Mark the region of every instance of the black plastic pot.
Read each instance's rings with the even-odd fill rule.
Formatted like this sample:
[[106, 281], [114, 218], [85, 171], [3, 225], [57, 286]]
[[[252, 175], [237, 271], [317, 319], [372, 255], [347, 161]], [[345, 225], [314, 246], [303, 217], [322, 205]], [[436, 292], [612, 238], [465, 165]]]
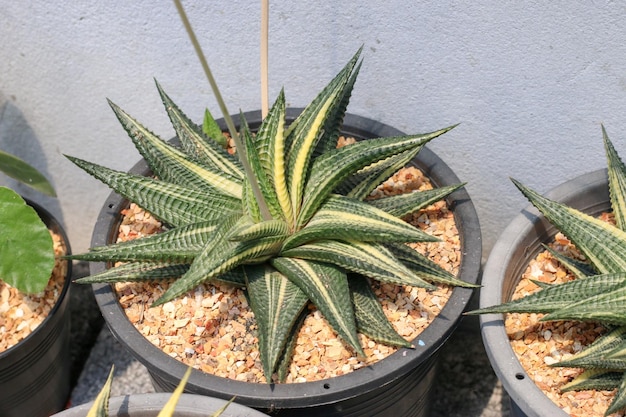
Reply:
[[[46, 417], [64, 408], [70, 394], [70, 374], [71, 362], [69, 352], [70, 328], [69, 290], [71, 282], [71, 263], [68, 262], [66, 278], [59, 299], [49, 314], [33, 332], [19, 343], [0, 354], [0, 417]], [[69, 254], [70, 249], [69, 242], [65, 233], [59, 222], [43, 208], [29, 201], [28, 204], [35, 208], [47, 227], [62, 236]]]
[[[530, 204], [508, 226], [499, 237], [490, 254], [483, 272], [480, 307], [494, 306], [510, 300], [516, 287], [529, 263], [543, 249], [541, 244], [551, 242], [558, 231]], [[482, 337], [491, 364], [510, 397], [513, 416], [522, 417], [568, 416], [539, 389], [523, 369], [511, 347], [509, 342], [501, 313], [480, 316]], [[606, 169], [586, 174], [564, 183], [547, 193], [546, 197], [560, 202], [594, 216], [610, 210], [607, 174]]]
[[[155, 417], [168, 401], [171, 395], [170, 393], [151, 393], [114, 397], [109, 400], [109, 417]], [[190, 394], [182, 394], [178, 402], [172, 417], [207, 417], [225, 405], [228, 401], [220, 399]], [[262, 417], [266, 415], [256, 410], [232, 402], [219, 417]], [[52, 417], [85, 417], [93, 403], [87, 403], [56, 414]]]
[[[192, 372], [186, 391], [226, 399], [236, 395], [238, 402], [278, 416], [426, 416], [429, 404], [429, 396], [436, 369], [438, 350], [452, 333], [472, 294], [470, 289], [456, 288], [442, 312], [414, 342], [416, 349], [403, 349], [375, 364], [346, 375], [317, 382], [273, 385], [241, 382], [214, 376], [198, 371]], [[106, 321], [116, 338], [132, 352], [134, 356], [148, 368], [157, 390], [172, 390], [186, 371], [186, 366], [165, 354], [145, 339], [126, 318], [110, 285], [93, 285], [95, 296]], [[468, 282], [477, 284], [481, 258], [481, 238], [478, 220], [474, 207], [466, 191], [458, 190], [449, 197], [461, 239], [463, 257], [460, 269], [460, 278]], [[105, 203], [94, 230], [91, 246], [100, 246], [112, 241], [117, 233], [121, 210], [129, 204], [113, 192]], [[343, 133], [361, 140], [403, 134], [394, 128], [359, 116], [347, 115], [344, 121]], [[431, 179], [436, 187], [461, 182], [445, 163], [425, 147], [413, 162]], [[252, 129], [257, 128], [261, 120], [260, 111], [246, 113], [245, 117]], [[146, 174], [149, 170], [142, 160], [131, 172]], [[92, 274], [103, 271], [106, 264], [92, 264]], [[288, 119], [293, 120], [302, 109], [288, 109]]]

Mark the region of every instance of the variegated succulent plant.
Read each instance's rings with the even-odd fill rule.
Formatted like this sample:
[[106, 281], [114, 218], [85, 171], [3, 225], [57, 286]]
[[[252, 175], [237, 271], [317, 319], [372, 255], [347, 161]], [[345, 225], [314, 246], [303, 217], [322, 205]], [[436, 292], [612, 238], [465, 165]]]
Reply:
[[609, 223], [547, 198], [513, 180], [515, 184], [528, 199], [557, 229], [567, 236], [587, 259], [588, 263], [569, 258], [547, 247], [551, 254], [573, 273], [576, 279], [562, 284], [549, 285], [538, 283], [543, 287], [540, 291], [507, 303], [474, 311], [469, 314], [502, 313], [545, 313], [541, 321], [567, 320], [598, 321], [611, 330], [575, 356], [552, 366], [585, 368], [585, 372], [563, 387], [564, 391], [592, 389], [619, 389], [605, 414], [607, 415], [626, 408], [626, 168], [608, 137], [606, 130], [602, 127], [604, 143], [608, 164], [608, 175], [611, 207], [615, 220], [615, 226]]
[[431, 133], [365, 140], [340, 148], [336, 147], [348, 101], [360, 66], [359, 52], [289, 126], [285, 118], [285, 99], [282, 91], [255, 134], [242, 119], [236, 159], [217, 143], [223, 133], [211, 117], [206, 118], [202, 128], [192, 123], [156, 84], [180, 142], [180, 148], [160, 139], [111, 102], [113, 110], [155, 175], [150, 178], [118, 172], [72, 157], [74, 163], [164, 222], [168, 231], [136, 240], [92, 249], [73, 258], [91, 261], [122, 261], [127, 263], [79, 281], [86, 283], [178, 278], [155, 304], [161, 304], [182, 295], [202, 283], [217, 279], [244, 287], [257, 322], [260, 357], [268, 382], [276, 371], [282, 381], [291, 358], [291, 350], [308, 303], [313, 302], [340, 337], [358, 353], [363, 354], [357, 331], [384, 343], [408, 347], [412, 345], [397, 334], [387, 319], [369, 284], [369, 279], [398, 284], [432, 288], [430, 281], [469, 286], [404, 243], [438, 240], [399, 218], [439, 200], [463, 185], [459, 184], [370, 201], [364, 200], [375, 188], [414, 157], [427, 142], [451, 129], [446, 128]]

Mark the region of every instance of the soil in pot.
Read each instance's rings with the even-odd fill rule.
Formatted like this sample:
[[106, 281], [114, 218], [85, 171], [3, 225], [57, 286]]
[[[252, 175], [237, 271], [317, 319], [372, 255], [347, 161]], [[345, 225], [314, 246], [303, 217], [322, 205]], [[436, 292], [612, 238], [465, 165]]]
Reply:
[[[558, 406], [571, 416], [602, 417], [613, 398], [615, 391], [587, 390], [581, 391], [561, 392], [560, 388], [582, 373], [582, 369], [550, 366], [555, 363], [567, 359], [591, 343], [598, 337], [606, 332], [606, 328], [598, 323], [570, 321], [540, 322], [541, 314], [512, 313], [505, 316], [505, 327], [513, 350], [528, 375], [543, 392]], [[539, 290], [539, 286], [531, 280], [554, 284], [573, 280], [574, 276], [555, 259], [548, 251], [543, 251], [531, 260], [515, 290], [512, 299], [517, 299]], [[564, 235], [558, 232], [550, 246], [554, 250], [584, 262], [584, 257]], [[613, 222], [612, 215], [604, 212], [601, 216], [604, 221]], [[612, 417], [624, 416], [623, 412], [611, 414]]]
[[[168, 283], [120, 283], [115, 285], [120, 303], [130, 321], [149, 341], [174, 358], [211, 374], [246, 382], [265, 382], [256, 347], [256, 327], [253, 314], [249, 309], [243, 291], [232, 286], [204, 284], [185, 296], [155, 308], [148, 307], [168, 288]], [[361, 342], [367, 357], [360, 358], [339, 339], [318, 311], [312, 309], [300, 332], [287, 382], [315, 381], [345, 374], [378, 361], [395, 352], [396, 348], [377, 343], [361, 335]], [[409, 340], [415, 339], [439, 313], [448, 299], [452, 290], [449, 286], [439, 285], [437, 290], [430, 292], [420, 288], [382, 284], [375, 288], [386, 314], [400, 335]], [[457, 273], [460, 262], [460, 243], [453, 217], [445, 202], [441, 201], [421, 211], [408, 216], [406, 220], [441, 239], [441, 242], [415, 244], [415, 249], [427, 255], [450, 272]], [[132, 204], [126, 212], [119, 231], [118, 240], [127, 240], [159, 231], [161, 225], [156, 219]], [[433, 188], [428, 179], [417, 168], [411, 167], [400, 171], [377, 190], [379, 196]]]

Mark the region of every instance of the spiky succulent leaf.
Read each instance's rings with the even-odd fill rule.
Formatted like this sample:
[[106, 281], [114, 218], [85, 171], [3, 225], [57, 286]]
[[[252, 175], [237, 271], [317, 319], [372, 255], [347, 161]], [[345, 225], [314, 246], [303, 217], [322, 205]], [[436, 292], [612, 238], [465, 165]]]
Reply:
[[381, 281], [401, 285], [410, 285], [430, 289], [437, 288], [415, 275], [394, 257], [390, 251], [380, 244], [354, 241], [321, 240], [299, 246], [289, 250], [281, 252], [281, 256], [304, 259], [334, 264], [352, 272], [365, 275]]
[[622, 273], [599, 275], [550, 286], [528, 296], [496, 306], [483, 308], [469, 313], [472, 314], [503, 313], [524, 312], [551, 313], [560, 309], [564, 309], [580, 300], [588, 299], [608, 291], [617, 290], [624, 287], [626, 283], [626, 272]]
[[239, 161], [225, 150], [226, 146], [226, 141], [221, 130], [207, 109], [205, 115], [203, 127], [203, 131], [209, 138], [204, 137], [198, 126], [189, 119], [178, 107], [164, 91], [157, 81], [156, 85], [173, 127], [185, 153], [191, 157], [202, 162], [208, 166], [242, 180], [244, 176], [243, 169]]
[[364, 353], [359, 343], [347, 277], [343, 270], [333, 265], [314, 261], [310, 261], [292, 258], [279, 257], [271, 259], [271, 264], [299, 287], [317, 307], [331, 325], [338, 333], [359, 355], [364, 356]]
[[396, 217], [401, 217], [421, 209], [433, 203], [441, 200], [451, 193], [464, 186], [466, 184], [462, 183], [454, 185], [436, 188], [435, 189], [418, 192], [417, 191], [393, 196], [385, 197], [371, 201], [370, 204]]
[[612, 330], [608, 333], [598, 338], [590, 345], [581, 351], [565, 360], [556, 363], [551, 366], [558, 367], [598, 368], [608, 369], [626, 369], [620, 364], [621, 360], [617, 361], [608, 359], [608, 353], [613, 351], [626, 349], [626, 327], [620, 326]]
[[572, 272], [577, 279], [587, 277], [595, 274], [594, 268], [587, 263], [568, 257], [546, 245], [542, 246], [558, 261], [566, 268], [571, 272]]
[[333, 195], [328, 198], [303, 229], [299, 230], [286, 240], [283, 249], [285, 250], [319, 239], [357, 240], [373, 242], [406, 242], [435, 241], [439, 240], [400, 219], [374, 207], [370, 204], [338, 195]]
[[135, 144], [135, 146], [144, 158], [155, 175], [162, 180], [181, 185], [206, 190], [213, 190], [217, 193], [237, 199], [241, 199], [241, 179], [197, 163], [189, 158], [184, 152], [169, 144], [151, 132], [112, 102], [108, 102], [111, 107]]
[[182, 264], [155, 262], [134, 262], [123, 264], [109, 268], [100, 273], [77, 279], [76, 282], [82, 284], [89, 284], [113, 282], [124, 282], [162, 280], [173, 278], [177, 278], [184, 274], [189, 268], [189, 264]]
[[348, 277], [349, 285], [355, 312], [355, 317], [358, 331], [376, 341], [396, 346], [405, 347], [413, 347], [411, 343], [407, 341], [398, 334], [386, 318], [385, 314], [381, 306], [366, 277], [358, 275], [352, 275]]
[[[583, 299], [582, 294], [574, 301], [548, 314], [541, 319], [543, 321], [566, 320], [594, 320], [609, 324], [613, 324], [626, 325], [626, 311], [622, 307], [626, 302], [626, 287], [617, 287], [619, 288], [604, 289], [599, 293]], [[589, 278], [580, 281], [583, 282], [588, 281]]]
[[595, 267], [601, 273], [606, 273], [626, 271], [626, 232], [619, 229], [603, 221], [560, 203], [550, 200], [536, 192], [524, 186], [516, 180], [512, 180], [517, 187], [548, 220], [573, 242], [576, 246]]
[[358, 142], [351, 145], [329, 151], [315, 159], [311, 166], [310, 179], [307, 181], [301, 210], [297, 218], [297, 226], [301, 227], [308, 222], [337, 186], [354, 172], [370, 164], [393, 155], [413, 148], [422, 146], [429, 141], [447, 132], [454, 127], [449, 127], [432, 133], [385, 138], [381, 138]]
[[593, 389], [602, 390], [611, 390], [617, 388], [621, 382], [623, 373], [598, 369], [591, 369], [585, 371], [569, 383], [562, 386], [560, 390], [564, 392], [571, 391], [576, 391]]
[[110, 370], [109, 374], [105, 383], [99, 392], [97, 396], [89, 410], [86, 417], [108, 417], [109, 400], [114, 370], [114, 366], [112, 366]]
[[308, 296], [296, 285], [279, 272], [267, 265], [244, 267], [247, 288], [251, 307], [258, 325], [259, 349], [262, 355], [261, 360], [266, 376], [271, 376], [286, 345], [295, 321], [308, 302]]
[[141, 176], [129, 174], [113, 170], [77, 158], [67, 157], [75, 164], [129, 200], [144, 208], [166, 223], [172, 226], [180, 226], [188, 224], [220, 219], [229, 214], [240, 212], [241, 204], [239, 200], [229, 197], [198, 190]]
[[626, 230], [626, 167], [617, 153], [613, 145], [609, 139], [604, 126], [602, 126], [603, 140], [607, 157], [610, 198], [614, 216], [617, 227], [621, 230]]
[[626, 408], [626, 374], [622, 374], [622, 379], [611, 403], [607, 409], [605, 415], [609, 415], [625, 408]]

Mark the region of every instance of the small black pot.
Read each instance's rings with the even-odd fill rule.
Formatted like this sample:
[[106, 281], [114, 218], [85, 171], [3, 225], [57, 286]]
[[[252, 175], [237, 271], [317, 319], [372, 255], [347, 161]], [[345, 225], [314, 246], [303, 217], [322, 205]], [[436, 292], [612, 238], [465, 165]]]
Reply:
[[[500, 236], [490, 254], [483, 273], [480, 303], [481, 308], [500, 304], [510, 300], [514, 291], [530, 261], [544, 248], [540, 245], [552, 242], [558, 230], [545, 219], [533, 206], [529, 204], [507, 227]], [[482, 337], [491, 364], [511, 399], [512, 415], [518, 417], [568, 416], [539, 389], [523, 369], [511, 347], [501, 314], [480, 315]], [[594, 216], [611, 210], [608, 188], [607, 171], [604, 169], [585, 174], [562, 184], [547, 193], [547, 197]]]
[[[71, 263], [68, 262], [65, 280], [59, 299], [48, 315], [32, 333], [19, 343], [0, 354], [0, 417], [46, 417], [64, 408], [68, 400], [70, 389], [70, 375], [71, 361], [69, 353], [70, 327], [69, 290], [71, 282]], [[69, 254], [70, 248], [68, 239], [60, 223], [46, 210], [34, 203], [27, 201], [37, 212], [49, 229], [61, 235]]]
[[[236, 396], [238, 402], [277, 416], [427, 416], [432, 382], [435, 378], [438, 350], [452, 333], [472, 294], [472, 289], [456, 288], [441, 313], [414, 342], [416, 349], [402, 349], [378, 363], [345, 375], [316, 382], [272, 385], [234, 381], [194, 370], [185, 391], [227, 399]], [[127, 319], [110, 284], [93, 285], [97, 302], [108, 325], [115, 337], [132, 352], [134, 356], [148, 368], [157, 390], [173, 390], [185, 372], [186, 365], [168, 356], [142, 336]], [[460, 270], [460, 278], [469, 283], [478, 283], [482, 245], [478, 219], [472, 203], [466, 191], [462, 188], [449, 196], [448, 203], [453, 207], [456, 224], [460, 234], [463, 254]], [[92, 247], [100, 246], [114, 241], [121, 220], [120, 210], [128, 206], [128, 202], [113, 192], [104, 204], [93, 233]], [[342, 132], [359, 140], [401, 135], [397, 129], [360, 116], [346, 115]], [[423, 171], [437, 187], [460, 183], [459, 179], [441, 159], [425, 147], [412, 163]], [[259, 127], [262, 115], [258, 111], [244, 114], [252, 130]], [[149, 168], [142, 160], [130, 172], [146, 174]], [[99, 273], [105, 269], [105, 263], [92, 263], [91, 274]], [[288, 109], [287, 120], [293, 120], [302, 109]]]
[[[155, 417], [171, 397], [171, 393], [151, 393], [114, 397], [109, 400], [109, 417]], [[182, 394], [176, 406], [172, 417], [207, 417], [225, 405], [228, 401], [220, 399], [190, 394]], [[219, 417], [262, 417], [266, 415], [256, 410], [232, 402]], [[94, 402], [67, 409], [52, 417], [85, 417]]]

